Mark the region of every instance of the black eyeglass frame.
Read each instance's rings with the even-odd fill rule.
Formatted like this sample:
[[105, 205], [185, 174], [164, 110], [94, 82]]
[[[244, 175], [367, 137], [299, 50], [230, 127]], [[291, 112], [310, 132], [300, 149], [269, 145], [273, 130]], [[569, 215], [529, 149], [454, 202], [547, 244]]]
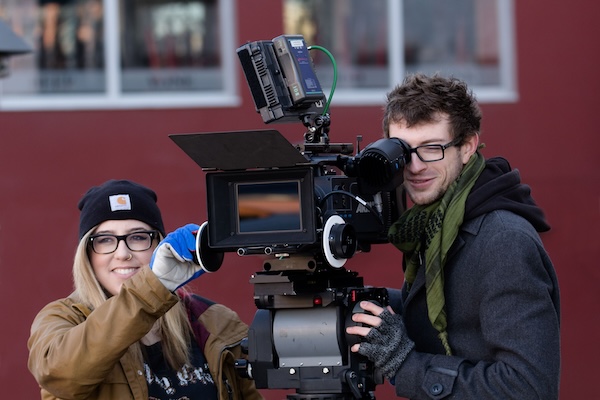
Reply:
[[[439, 144], [431, 144], [423, 145], [412, 148], [412, 147], [408, 148], [405, 158], [407, 163], [411, 161], [412, 157], [411, 156], [412, 153], [415, 153], [420, 160], [425, 163], [430, 162], [442, 161], [445, 157], [445, 150], [450, 147], [456, 146], [460, 144], [462, 140], [461, 138], [456, 138], [451, 141], [443, 145]], [[441, 158], [436, 159], [432, 160], [424, 160], [421, 156], [417, 150], [421, 148], [440, 148], [442, 152]]]
[[[88, 245], [94, 253], [99, 254], [110, 254], [115, 252], [118, 248], [120, 241], [124, 241], [126, 246], [130, 251], [139, 252], [145, 251], [151, 248], [153, 242], [155, 238], [158, 238], [158, 231], [154, 230], [148, 230], [146, 231], [138, 231], [123, 235], [119, 235], [107, 234], [104, 233], [100, 234], [91, 235], [88, 240]], [[105, 237], [107, 236], [114, 237], [117, 241], [115, 248], [112, 252], [101, 253], [96, 250], [94, 246], [94, 239], [101, 237]], [[127, 238], [137, 234], [149, 234], [150, 238], [149, 246], [146, 249], [136, 250], [130, 248], [128, 243]]]

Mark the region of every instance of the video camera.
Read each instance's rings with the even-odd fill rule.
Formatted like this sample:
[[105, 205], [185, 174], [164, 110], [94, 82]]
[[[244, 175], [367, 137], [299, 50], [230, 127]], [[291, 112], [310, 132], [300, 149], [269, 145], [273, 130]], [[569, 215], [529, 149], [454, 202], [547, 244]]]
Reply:
[[243, 131], [169, 135], [206, 173], [208, 218], [199, 235], [200, 263], [208, 272], [220, 268], [224, 252], [236, 252], [239, 256], [260, 255], [264, 257], [263, 270], [253, 274], [250, 281], [254, 286], [254, 300], [258, 309], [249, 331], [247, 360], [239, 360], [238, 372], [255, 380], [256, 388], [297, 390], [289, 399], [372, 399], [375, 386], [384, 380], [368, 359], [349, 350], [358, 337], [344, 334], [346, 327], [352, 325], [351, 314], [361, 311], [359, 304], [363, 299], [385, 306], [388, 302], [386, 288], [365, 287], [357, 273], [343, 268], [345, 262], [358, 251], [369, 252], [372, 244], [387, 242], [387, 231], [405, 207], [400, 188], [408, 146], [398, 139], [379, 139], [355, 154], [351, 143], [330, 143], [328, 135], [330, 122], [324, 95], [313, 68], [304, 39], [301, 35], [282, 35], [271, 40], [248, 43], [238, 48], [237, 52], [257, 110], [266, 124], [274, 122], [302, 122], [307, 128], [303, 144], [294, 146], [275, 130]]

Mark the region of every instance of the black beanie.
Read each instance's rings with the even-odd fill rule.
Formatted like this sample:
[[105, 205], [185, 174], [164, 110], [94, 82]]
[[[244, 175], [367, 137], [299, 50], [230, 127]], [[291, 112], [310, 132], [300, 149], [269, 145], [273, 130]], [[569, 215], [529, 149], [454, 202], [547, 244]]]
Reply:
[[165, 233], [161, 213], [157, 205], [157, 194], [149, 188], [128, 180], [109, 180], [101, 185], [90, 188], [77, 204], [80, 210], [79, 239], [83, 237], [88, 231], [106, 220], [118, 220], [133, 219], [141, 221], [160, 231], [164, 237]]

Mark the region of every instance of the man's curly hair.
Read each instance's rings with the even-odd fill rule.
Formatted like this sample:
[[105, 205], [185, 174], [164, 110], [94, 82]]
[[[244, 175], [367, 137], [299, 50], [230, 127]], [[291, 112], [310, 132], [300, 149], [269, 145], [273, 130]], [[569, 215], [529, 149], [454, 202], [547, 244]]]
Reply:
[[431, 76], [419, 73], [405, 77], [403, 83], [394, 88], [387, 96], [387, 103], [384, 110], [383, 125], [384, 136], [389, 137], [389, 124], [404, 122], [409, 127], [425, 123], [437, 122], [441, 116], [446, 115], [450, 123], [452, 138], [456, 139], [460, 138], [462, 143], [466, 137], [480, 133], [480, 126], [482, 114], [474, 95], [464, 82], [456, 78], [445, 78], [438, 74]]

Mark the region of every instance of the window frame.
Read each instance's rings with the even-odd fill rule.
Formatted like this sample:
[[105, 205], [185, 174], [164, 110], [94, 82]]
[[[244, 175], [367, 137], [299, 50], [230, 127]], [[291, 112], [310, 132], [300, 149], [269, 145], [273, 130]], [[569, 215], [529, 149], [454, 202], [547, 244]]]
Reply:
[[[223, 85], [223, 90], [214, 91], [125, 93], [120, 91], [120, 72], [119, 11], [118, 0], [103, 0], [104, 12], [104, 26], [106, 90], [103, 94], [59, 94], [8, 95], [2, 93], [2, 82], [0, 78], [0, 110], [14, 111], [59, 110], [84, 110], [160, 108], [235, 107], [242, 103], [238, 78], [238, 60], [235, 52], [237, 33], [235, 13], [238, 0], [219, 0], [219, 33], [221, 38]], [[385, 102], [386, 95], [394, 86], [402, 81], [406, 73], [404, 61], [403, 8], [404, 0], [387, 0], [388, 11], [387, 16], [388, 27], [389, 81], [388, 88], [368, 89], [351, 89], [337, 88], [333, 97], [333, 105], [358, 106], [380, 105]], [[498, 14], [500, 66], [500, 86], [488, 87], [470, 85], [480, 103], [509, 103], [518, 101], [516, 69], [516, 47], [514, 33], [514, 0], [497, 0]], [[254, 40], [267, 40], [271, 38], [257, 38]], [[324, 86], [325, 93], [331, 89]]]
[[158, 92], [126, 93], [121, 91], [120, 79], [121, 73], [120, 63], [119, 18], [119, 0], [103, 0], [104, 14], [104, 29], [106, 86], [104, 93], [82, 94], [35, 94], [19, 95], [2, 93], [2, 80], [0, 80], [0, 110], [10, 111], [63, 110], [87, 110], [159, 108], [228, 107], [240, 105], [237, 77], [237, 58], [235, 53], [237, 32], [235, 25], [234, 0], [218, 0], [219, 14], [219, 34], [221, 39], [223, 86], [223, 90], [211, 91], [175, 92], [164, 93]]
[[[386, 94], [396, 85], [402, 81], [406, 73], [403, 50], [404, 46], [403, 21], [404, 21], [403, 10], [404, 0], [387, 0], [388, 11], [387, 16], [388, 33], [389, 77], [388, 89], [353, 89], [336, 88], [332, 103], [336, 105], [354, 106], [373, 105], [380, 105], [385, 102]], [[480, 103], [510, 103], [518, 101], [518, 96], [516, 72], [516, 48], [514, 36], [514, 15], [513, 0], [496, 0], [498, 7], [499, 50], [500, 58], [500, 86], [491, 87], [469, 85]], [[326, 93], [331, 89], [323, 85]]]

